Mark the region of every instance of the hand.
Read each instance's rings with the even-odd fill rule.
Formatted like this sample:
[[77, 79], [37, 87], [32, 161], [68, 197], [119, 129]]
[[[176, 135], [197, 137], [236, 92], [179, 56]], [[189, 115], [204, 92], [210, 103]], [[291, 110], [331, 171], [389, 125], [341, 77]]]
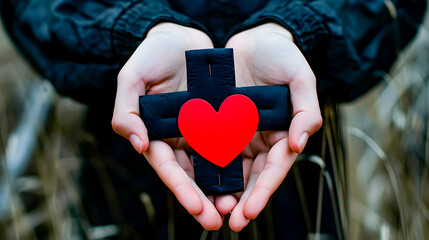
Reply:
[[294, 116], [288, 131], [258, 132], [249, 145], [243, 152], [243, 165], [245, 181], [245, 191], [241, 194], [236, 196], [239, 200], [238, 202], [229, 196], [220, 196], [215, 199], [217, 209], [222, 214], [226, 214], [232, 211], [229, 224], [232, 230], [239, 231], [243, 228], [263, 210], [270, 197], [282, 182], [297, 156], [304, 148], [309, 137], [321, 127], [322, 121], [317, 97], [315, 76], [304, 57], [293, 42], [292, 35], [283, 27], [274, 23], [268, 23], [234, 35], [225, 46], [234, 50], [237, 87], [263, 85], [289, 85]]
[[222, 220], [211, 201], [201, 191], [196, 185], [193, 179], [193, 172], [189, 157], [186, 150], [187, 146], [183, 139], [173, 139], [167, 143], [163, 141], [148, 141], [147, 131], [144, 124], [139, 116], [139, 96], [147, 94], [154, 94], [186, 90], [186, 83], [185, 50], [203, 48], [212, 48], [213, 44], [207, 35], [198, 30], [171, 23], [161, 23], [152, 28], [145, 39], [136, 50], [121, 70], [118, 76], [117, 94], [112, 122], [112, 126], [115, 132], [129, 140], [137, 152], [143, 154], [162, 180], [175, 195], [179, 201], [196, 220], [205, 228], [211, 230], [221, 228]]

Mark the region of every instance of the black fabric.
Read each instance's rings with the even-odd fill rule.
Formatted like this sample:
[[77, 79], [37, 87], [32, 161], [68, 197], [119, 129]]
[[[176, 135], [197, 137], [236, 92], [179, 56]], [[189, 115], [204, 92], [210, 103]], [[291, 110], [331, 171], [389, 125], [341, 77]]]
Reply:
[[[194, 98], [200, 98], [205, 100], [211, 104], [213, 108], [217, 111], [224, 100], [229, 96], [236, 94], [241, 94], [250, 98], [255, 104], [258, 110], [259, 120], [258, 131], [281, 130], [288, 130], [292, 117], [292, 109], [290, 101], [290, 95], [288, 86], [264, 86], [235, 88], [235, 76], [233, 54], [233, 49], [207, 49], [205, 50], [194, 50], [186, 51], [187, 75], [188, 91], [141, 96], [140, 99], [140, 115], [144, 122], [150, 139], [163, 139], [167, 138], [182, 137], [178, 127], [177, 119], [181, 106], [187, 101]], [[209, 64], [211, 69], [211, 77], [210, 75]]]
[[216, 47], [223, 47], [226, 35], [231, 31], [231, 27], [246, 20], [251, 14], [261, 9], [266, 4], [267, 0], [222, 0], [200, 1], [192, 1], [191, 5], [189, 0], [176, 0], [170, 1], [172, 8], [196, 20], [204, 25], [213, 37], [214, 42]]
[[[189, 91], [140, 96], [140, 111], [141, 117], [147, 129], [150, 139], [160, 139], [181, 137], [178, 125], [178, 117], [180, 109], [185, 102], [191, 99], [198, 98], [206, 100], [217, 112], [225, 98], [235, 94], [242, 94], [250, 98], [256, 105], [259, 115], [258, 131], [271, 130], [288, 130], [292, 117], [292, 113], [289, 94], [289, 89], [285, 86], [270, 86], [235, 88], [235, 77], [233, 49], [220, 49], [186, 50], [187, 87]], [[243, 175], [240, 155], [224, 168], [213, 165], [194, 151], [193, 163], [197, 184], [205, 194], [222, 194], [243, 191]], [[221, 178], [221, 184], [218, 183]]]
[[89, 0], [85, 1], [67, 0], [32, 0], [16, 1], [2, 0], [0, 4], [1, 10], [1, 16], [5, 26], [13, 40], [38, 71], [51, 82], [59, 93], [96, 107], [107, 105], [106, 109], [111, 109], [115, 98], [116, 88], [116, 80], [118, 72], [144, 38], [151, 27], [160, 22], [171, 21], [179, 24], [205, 30], [204, 26], [171, 9], [167, 1], [159, 0], [146, 0], [142, 1], [132, 0]]
[[250, 0], [211, 1], [161, 0], [89, 0], [85, 1], [65, 0], [0, 0], [1, 16], [6, 28], [14, 41], [41, 74], [51, 81], [59, 92], [83, 102], [99, 106], [107, 101], [110, 108], [113, 102], [116, 84], [116, 76], [122, 66], [145, 37], [150, 28], [160, 22], [167, 21], [197, 28], [209, 34], [217, 47], [223, 47], [230, 36], [236, 33], [267, 22], [277, 22], [292, 32], [295, 42], [304, 54], [316, 75], [319, 94], [322, 99], [329, 97], [337, 101], [349, 101], [355, 99], [380, 81], [383, 72], [388, 71], [400, 49], [404, 48], [414, 35], [426, 9], [426, 0], [393, 0], [397, 17], [393, 18], [384, 0], [365, 1], [353, 0]]
[[393, 63], [399, 51], [405, 47], [415, 34], [426, 10], [426, 0], [394, 0], [390, 1], [395, 8], [395, 13], [390, 12], [384, 0], [376, 1], [344, 0], [313, 0], [309, 1], [277, 0], [270, 0], [262, 10], [256, 12], [245, 21], [234, 27], [225, 39], [236, 33], [267, 22], [277, 22], [291, 32], [295, 42], [309, 62], [317, 78], [317, 87], [319, 96], [323, 99], [329, 98], [338, 102], [354, 100], [363, 94], [380, 81]]
[[238, 192], [243, 191], [244, 187], [243, 172], [242, 162], [242, 158], [241, 154], [239, 155], [225, 167], [220, 167], [208, 161], [196, 152], [194, 150], [193, 155], [193, 163], [194, 169], [195, 181], [202, 191], [207, 195], [218, 195], [229, 194]]

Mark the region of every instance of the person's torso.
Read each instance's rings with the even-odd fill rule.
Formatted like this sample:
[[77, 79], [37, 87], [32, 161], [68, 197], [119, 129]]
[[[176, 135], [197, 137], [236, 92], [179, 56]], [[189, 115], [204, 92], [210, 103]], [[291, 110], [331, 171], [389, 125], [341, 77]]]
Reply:
[[209, 30], [217, 45], [222, 44], [225, 39], [225, 37], [232, 28], [249, 17], [253, 13], [263, 8], [267, 1], [265, 0], [192, 0], [194, 1], [186, 0], [170, 0], [171, 6], [173, 9], [188, 16], [204, 25]]

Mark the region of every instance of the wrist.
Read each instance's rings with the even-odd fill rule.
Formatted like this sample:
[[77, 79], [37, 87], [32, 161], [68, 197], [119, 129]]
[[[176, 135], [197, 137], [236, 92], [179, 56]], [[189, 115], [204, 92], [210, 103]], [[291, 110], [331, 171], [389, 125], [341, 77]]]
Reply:
[[212, 48], [213, 44], [211, 40], [207, 34], [202, 31], [194, 28], [185, 26], [170, 22], [163, 22], [158, 24], [151, 28], [146, 37], [160, 36], [171, 37], [179, 37], [188, 43], [187, 49], [205, 48]]
[[285, 28], [279, 24], [278, 23], [270, 22], [271, 23], [266, 23], [251, 29], [253, 34], [257, 34], [263, 36], [267, 34], [278, 34], [288, 39], [293, 42], [294, 41], [293, 38], [292, 34]]
[[228, 48], [228, 45], [234, 45], [241, 44], [238, 42], [246, 42], [252, 39], [264, 38], [268, 35], [274, 35], [282, 37], [291, 41], [291, 42], [295, 42], [292, 35], [287, 29], [280, 25], [276, 23], [272, 22], [269, 23], [266, 23], [233, 35], [228, 41], [226, 45]]

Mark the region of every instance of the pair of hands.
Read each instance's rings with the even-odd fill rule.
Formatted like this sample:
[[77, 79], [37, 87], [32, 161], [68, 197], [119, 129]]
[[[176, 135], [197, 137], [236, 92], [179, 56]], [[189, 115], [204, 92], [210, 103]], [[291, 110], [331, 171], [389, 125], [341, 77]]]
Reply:
[[268, 23], [234, 35], [225, 46], [234, 49], [234, 53], [237, 87], [264, 85], [286, 85], [290, 86], [294, 116], [288, 132], [284, 131], [258, 132], [243, 152], [243, 170], [245, 185], [244, 192], [229, 195], [215, 196], [206, 196], [198, 187], [195, 182], [189, 147], [183, 138], [171, 139], [164, 141], [157, 140], [149, 142], [146, 129], [139, 115], [138, 96], [148, 94], [155, 94], [186, 90], [186, 75], [185, 50], [214, 48], [210, 38], [201, 31], [172, 23], [161, 23], [152, 28], [146, 37], [119, 73], [116, 101], [112, 122], [113, 129], [131, 142], [136, 151], [143, 154], [162, 180], [175, 195], [184, 208], [206, 229], [215, 230], [221, 228], [225, 214], [231, 213], [229, 223], [231, 230], [240, 231], [263, 210], [270, 197], [282, 182], [297, 156], [303, 149], [309, 137], [321, 127], [322, 123], [317, 97], [315, 76], [302, 54], [293, 42], [292, 36], [286, 29], [274, 23]]

